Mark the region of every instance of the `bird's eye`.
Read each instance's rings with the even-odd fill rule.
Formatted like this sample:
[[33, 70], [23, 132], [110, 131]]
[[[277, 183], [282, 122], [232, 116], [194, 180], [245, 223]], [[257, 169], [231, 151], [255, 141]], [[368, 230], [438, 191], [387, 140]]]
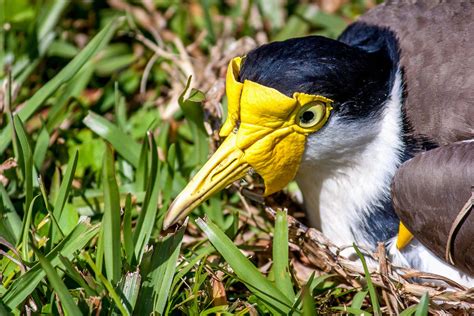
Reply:
[[324, 117], [325, 111], [325, 107], [324, 103], [320, 102], [311, 102], [303, 107], [300, 111], [297, 117], [297, 123], [300, 127], [305, 128], [310, 128], [314, 126], [320, 122]]

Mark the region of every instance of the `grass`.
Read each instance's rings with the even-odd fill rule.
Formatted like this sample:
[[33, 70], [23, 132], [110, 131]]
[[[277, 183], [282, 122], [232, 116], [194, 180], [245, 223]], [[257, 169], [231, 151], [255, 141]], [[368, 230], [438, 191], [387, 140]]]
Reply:
[[[274, 222], [267, 217], [260, 205], [252, 203], [233, 187], [212, 198], [192, 214], [186, 225], [175, 231], [162, 232], [163, 217], [170, 203], [194, 172], [203, 164], [216, 140], [216, 131], [224, 116], [226, 100], [223, 96], [223, 73], [229, 60], [264, 42], [308, 34], [318, 34], [334, 37], [352, 20], [371, 6], [371, 1], [353, 0], [323, 12], [311, 3], [256, 1], [197, 1], [180, 2], [163, 0], [129, 4], [120, 0], [88, 2], [0, 0], [0, 252], [0, 314], [111, 315], [184, 314], [188, 315], [323, 314], [338, 312], [353, 314], [381, 314], [376, 290], [367, 271], [367, 288], [352, 288], [330, 275], [299, 276], [305, 271], [296, 263], [302, 254], [289, 247], [288, 218], [286, 212], [279, 211]], [[420, 303], [405, 310], [405, 315], [427, 315], [429, 299], [425, 295]]]

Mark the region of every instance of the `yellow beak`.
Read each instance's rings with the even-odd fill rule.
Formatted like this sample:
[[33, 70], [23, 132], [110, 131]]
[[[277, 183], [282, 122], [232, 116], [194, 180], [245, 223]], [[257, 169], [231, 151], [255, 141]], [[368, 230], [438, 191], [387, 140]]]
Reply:
[[164, 227], [165, 229], [187, 216], [194, 208], [198, 206], [213, 194], [221, 190], [231, 183], [244, 177], [250, 168], [249, 164], [245, 161], [243, 152], [235, 147], [236, 134], [231, 134], [225, 140], [214, 154], [200, 170], [172, 203], [168, 211], [164, 220]]

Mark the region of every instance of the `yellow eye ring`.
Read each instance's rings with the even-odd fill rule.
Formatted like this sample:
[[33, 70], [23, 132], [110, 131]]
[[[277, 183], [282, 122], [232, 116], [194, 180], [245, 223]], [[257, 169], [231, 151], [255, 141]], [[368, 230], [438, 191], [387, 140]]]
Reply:
[[326, 106], [324, 102], [319, 101], [315, 101], [307, 104], [301, 108], [296, 117], [296, 124], [302, 128], [311, 128], [315, 126], [322, 121], [323, 121], [326, 115]]

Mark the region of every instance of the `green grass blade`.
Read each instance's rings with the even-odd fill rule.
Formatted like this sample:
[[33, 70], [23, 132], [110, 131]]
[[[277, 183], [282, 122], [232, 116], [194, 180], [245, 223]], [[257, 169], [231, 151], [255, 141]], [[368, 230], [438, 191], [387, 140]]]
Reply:
[[[66, 203], [71, 190], [71, 187], [77, 165], [78, 157], [78, 153], [79, 152], [75, 151], [73, 156], [69, 158], [67, 170], [59, 188], [59, 192], [55, 201], [53, 211], [54, 218], [60, 220], [64, 206]], [[52, 231], [52, 235], [53, 245], [56, 241], [57, 232], [56, 228], [53, 226]]]
[[273, 243], [273, 271], [277, 288], [293, 302], [295, 299], [295, 295], [288, 264], [289, 264], [289, 257], [288, 250], [289, 246], [288, 237], [288, 223], [286, 213], [283, 211], [278, 211], [276, 216]]
[[368, 291], [364, 290], [366, 291], [361, 291], [354, 295], [354, 298], [353, 296], [351, 307], [355, 309], [361, 309], [363, 303], [368, 293]]
[[402, 311], [399, 315], [400, 316], [410, 316], [414, 315], [417, 309], [418, 305], [414, 305], [412, 306], [411, 306]]
[[366, 263], [365, 259], [363, 255], [355, 244], [353, 244], [353, 246], [357, 254], [361, 261], [364, 271], [367, 284], [367, 287], [369, 292], [374, 315], [379, 316], [377, 315], [382, 315], [381, 313], [380, 306], [377, 293], [372, 281], [371, 276]]
[[83, 65], [82, 69], [67, 82], [60, 90], [61, 91], [58, 95], [53, 105], [49, 109], [46, 126], [47, 130], [51, 133], [66, 119], [71, 115], [67, 107], [71, 99], [75, 98], [79, 98], [82, 93], [91, 79], [95, 65], [91, 59]]
[[10, 227], [8, 222], [5, 219], [6, 215], [5, 217], [6, 212], [3, 203], [2, 195], [0, 195], [0, 238], [3, 238], [8, 242], [12, 244], [16, 244], [16, 239], [14, 234]]
[[130, 193], [126, 195], [124, 212], [123, 225], [123, 244], [124, 250], [128, 264], [131, 265], [132, 263], [134, 252], [133, 244], [132, 223], [132, 206], [131, 195]]
[[2, 300], [1, 298], [0, 301], [0, 315], [10, 315], [12, 314], [5, 305]]
[[20, 118], [16, 114], [13, 118], [15, 133], [18, 140], [19, 146], [22, 153], [23, 171], [24, 186], [25, 196], [25, 210], [28, 210], [33, 197], [33, 160], [32, 153], [28, 138], [22, 122]]
[[158, 158], [157, 147], [153, 136], [150, 132], [148, 135], [151, 159], [150, 157], [151, 166], [150, 175], [149, 174], [146, 193], [143, 205], [135, 229], [133, 237], [134, 243], [134, 251], [137, 262], [140, 263], [147, 243], [149, 239], [154, 226], [158, 209], [159, 187], [160, 178], [159, 174], [160, 164]]
[[303, 289], [303, 316], [313, 316], [317, 315], [313, 297], [310, 288], [306, 285]]
[[421, 298], [419, 303], [415, 305], [409, 307], [400, 313], [400, 316], [413, 316], [411, 315], [420, 316], [425, 316], [429, 315], [429, 295], [427, 291]]
[[142, 191], [146, 189], [147, 182], [148, 178], [148, 155], [149, 157], [148, 145], [147, 141], [144, 141], [141, 147], [139, 159], [139, 164], [136, 171], [135, 176], [135, 180], [136, 190], [138, 191]]
[[40, 189], [41, 194], [43, 198], [44, 205], [50, 218], [51, 218], [52, 226], [56, 231], [58, 231], [61, 238], [64, 238], [64, 234], [61, 228], [57, 219], [51, 210], [48, 199], [45, 186], [41, 177], [38, 177], [38, 182]]
[[196, 223], [204, 232], [214, 246], [232, 268], [238, 277], [248, 286], [249, 290], [259, 297], [266, 305], [276, 313], [287, 314], [291, 309], [291, 301], [281, 291], [262, 275], [254, 265], [249, 261], [226, 235], [223, 231], [219, 229], [216, 225], [209, 221], [205, 221], [197, 218]]
[[43, 127], [40, 132], [36, 141], [36, 144], [34, 149], [33, 158], [35, 166], [38, 170], [40, 170], [43, 164], [49, 144], [50, 137], [46, 127]]
[[73, 299], [66, 286], [54, 268], [50, 261], [43, 256], [33, 245], [32, 247], [34, 252], [38, 259], [40, 264], [50, 283], [55, 292], [58, 296], [62, 306], [67, 315], [81, 315], [82, 313]]
[[426, 293], [424, 293], [418, 304], [416, 309], [415, 316], [426, 316], [428, 315], [429, 307], [429, 296], [427, 291]]
[[[305, 286], [309, 288], [310, 293], [314, 293], [314, 290], [321, 284], [328, 279], [336, 275], [334, 274], [330, 274], [318, 276], [316, 279], [314, 276], [314, 272], [313, 272], [307, 282]], [[295, 310], [300, 307], [302, 307], [300, 305], [303, 299], [304, 294], [304, 287], [298, 294], [295, 302], [293, 305], [293, 310]]]
[[135, 308], [139, 293], [141, 289], [141, 275], [139, 271], [131, 272], [126, 273], [124, 279], [122, 279], [120, 287], [122, 291], [123, 295], [123, 300], [124, 300], [128, 310], [133, 311]]
[[[70, 234], [63, 239], [55, 248], [46, 255], [47, 260], [54, 266], [60, 264], [59, 254], [67, 258], [72, 258], [75, 252], [85, 247], [92, 238], [97, 235], [99, 228], [98, 226], [92, 227], [83, 223], [79, 223]], [[5, 304], [11, 309], [15, 308], [30, 295], [45, 276], [44, 270], [42, 268], [40, 264], [35, 264], [31, 269], [14, 281], [2, 298]]]
[[139, 166], [139, 161], [140, 145], [122, 130], [104, 118], [90, 111], [89, 114], [83, 119], [84, 124], [90, 128], [94, 132], [109, 142], [119, 154], [136, 168]]
[[142, 315], [148, 315], [153, 312], [162, 315], [167, 302], [176, 268], [180, 249], [186, 226], [182, 226], [176, 233], [165, 238], [157, 244], [150, 261], [142, 285], [142, 289], [139, 296], [137, 314]]
[[13, 240], [9, 240], [12, 244], [17, 244], [19, 243], [22, 230], [22, 221], [15, 209], [15, 208], [5, 188], [0, 181], [0, 202], [1, 206], [0, 207], [2, 211], [1, 218], [2, 223], [7, 227], [12, 234]]
[[43, 39], [50, 32], [52, 32], [56, 24], [57, 24], [62, 13], [68, 4], [68, 1], [53, 1], [48, 9], [46, 13], [42, 18], [39, 23], [37, 34], [39, 40]]
[[333, 310], [338, 311], [343, 311], [354, 315], [367, 316], [371, 316], [372, 314], [372, 313], [359, 309], [347, 306], [341, 307], [342, 306], [338, 306], [336, 307], [332, 307]]
[[37, 206], [37, 201], [42, 201], [39, 199], [41, 195], [37, 195], [32, 201], [29, 207], [24, 220], [23, 223], [21, 238], [22, 251], [21, 252], [23, 261], [28, 262], [29, 260], [29, 250], [30, 252], [29, 244], [30, 228], [32, 221], [34, 211], [36, 204]]
[[115, 283], [119, 281], [121, 274], [122, 265], [121, 250], [121, 246], [120, 242], [121, 238], [120, 197], [115, 176], [114, 155], [111, 147], [107, 145], [103, 166], [103, 173], [102, 177], [104, 193], [104, 213], [102, 222], [102, 226], [104, 247], [104, 261], [108, 279]]
[[[89, 60], [109, 42], [118, 27], [121, 20], [119, 19], [114, 19], [98, 33], [76, 57], [57, 74], [54, 78], [50, 80], [30, 98], [19, 112], [19, 117], [24, 121], [31, 117], [31, 115], [37, 111], [52, 94], [56, 92], [59, 87], [70, 80], [81, 68], [85, 63]], [[9, 126], [6, 126], [0, 133], [0, 154], [4, 151], [11, 141], [11, 130]]]

